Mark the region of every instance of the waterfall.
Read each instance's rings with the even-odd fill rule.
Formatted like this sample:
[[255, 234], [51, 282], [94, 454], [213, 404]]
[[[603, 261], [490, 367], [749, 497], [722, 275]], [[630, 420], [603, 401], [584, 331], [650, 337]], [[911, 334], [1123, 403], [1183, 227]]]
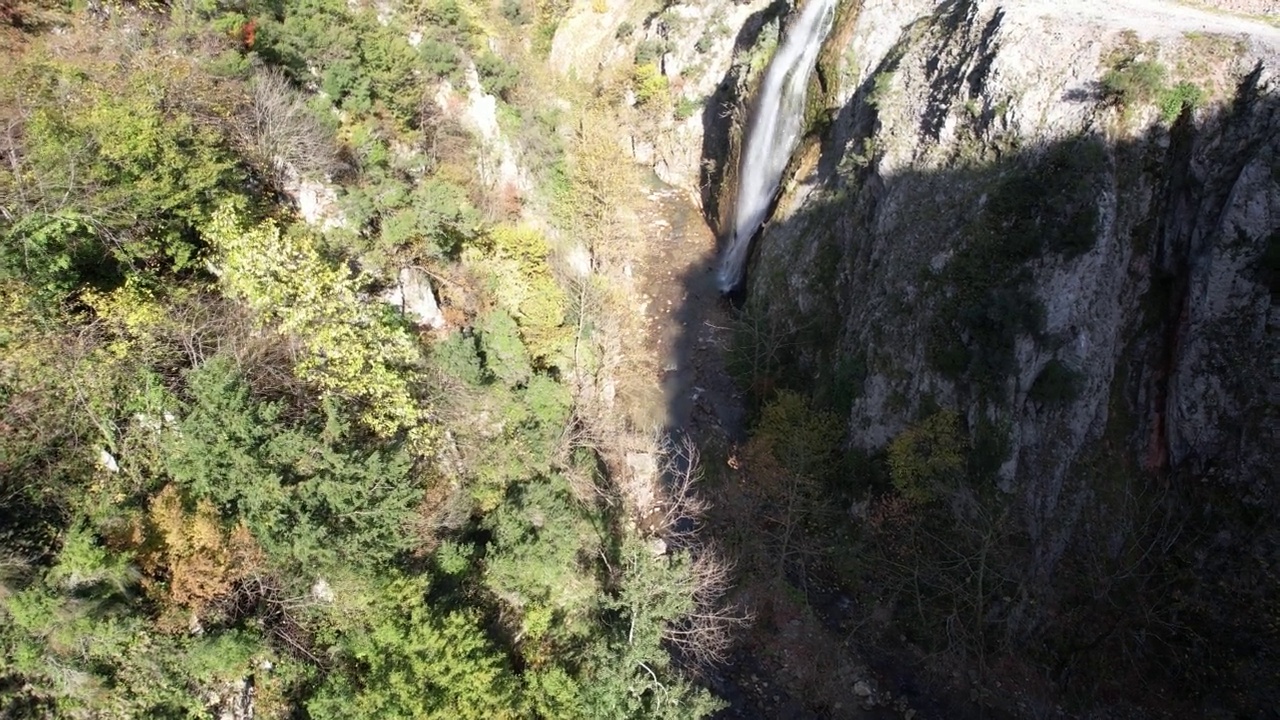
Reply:
[[756, 111], [742, 152], [733, 233], [725, 250], [718, 273], [719, 287], [724, 292], [731, 292], [742, 282], [751, 240], [766, 219], [786, 166], [798, 142], [803, 119], [808, 79], [823, 41], [830, 30], [834, 16], [835, 0], [808, 0], [796, 21], [789, 26], [766, 72], [757, 102]]

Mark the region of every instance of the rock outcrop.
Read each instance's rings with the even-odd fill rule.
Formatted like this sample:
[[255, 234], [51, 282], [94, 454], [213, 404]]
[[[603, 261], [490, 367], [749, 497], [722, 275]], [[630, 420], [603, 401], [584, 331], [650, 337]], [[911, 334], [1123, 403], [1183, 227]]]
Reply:
[[[1132, 529], [1109, 517], [1118, 496], [1142, 487], [1170, 498], [1217, 535], [1212, 546], [1189, 544], [1186, 556], [1200, 577], [1232, 577], [1244, 572], [1214, 553], [1253, 558], [1263, 570], [1217, 600], [1225, 606], [1263, 591], [1255, 580], [1280, 572], [1280, 533], [1242, 521], [1280, 511], [1280, 361], [1280, 34], [1274, 26], [1149, 0], [1096, 2], [865, 0], [833, 38], [817, 75], [827, 100], [755, 251], [747, 293], [792, 329], [785, 372], [849, 414], [849, 446], [873, 454], [938, 407], [957, 409], [968, 430], [970, 446], [992, 465], [990, 481], [1013, 508], [1030, 549], [1017, 581], [1030, 597], [1049, 584], [1087, 525], [1105, 526], [1117, 544]], [[1273, 690], [1256, 690], [1256, 708], [1275, 701]]]

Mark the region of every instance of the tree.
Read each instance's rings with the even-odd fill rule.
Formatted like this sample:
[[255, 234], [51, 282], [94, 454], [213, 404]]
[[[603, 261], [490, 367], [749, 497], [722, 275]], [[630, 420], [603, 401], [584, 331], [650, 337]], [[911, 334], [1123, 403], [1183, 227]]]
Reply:
[[241, 195], [245, 181], [217, 128], [183, 111], [183, 103], [170, 96], [163, 68], [132, 72], [108, 65], [24, 58], [0, 85], [0, 208], [0, 273], [25, 276], [38, 288], [58, 296], [81, 282], [108, 279], [113, 272], [183, 270], [192, 266], [198, 250], [193, 229], [205, 222], [222, 199]]
[[571, 353], [572, 329], [565, 325], [568, 299], [554, 278], [548, 261], [549, 249], [545, 237], [535, 228], [501, 225], [488, 232], [481, 242], [464, 253], [464, 259], [478, 266], [490, 276], [497, 303], [517, 320], [521, 338], [532, 358], [544, 366], [561, 366], [567, 364]]
[[[487, 517], [485, 523], [492, 531], [492, 540], [485, 564], [485, 583], [500, 597], [522, 612], [525, 619], [521, 634], [526, 636], [526, 642], [537, 644], [549, 629], [559, 636], [582, 633], [584, 620], [594, 608], [598, 588], [593, 573], [587, 571], [597, 551], [599, 529], [580, 505], [573, 500], [563, 479], [553, 477], [514, 484], [509, 490], [506, 501]], [[535, 628], [530, 618], [544, 612], [548, 620], [555, 619], [554, 629], [547, 624]]]
[[888, 450], [890, 475], [895, 488], [906, 498], [915, 503], [925, 503], [937, 498], [944, 487], [952, 483], [963, 474], [967, 455], [965, 443], [960, 433], [958, 419], [954, 412], [942, 410], [937, 412], [899, 434], [891, 443]]
[[284, 74], [275, 68], [258, 72], [252, 80], [250, 97], [239, 119], [238, 129], [240, 140], [248, 155], [256, 160], [261, 167], [268, 168], [277, 183], [283, 182], [288, 174], [294, 173], [310, 177], [324, 177], [338, 169], [334, 140]]
[[427, 583], [421, 578], [398, 576], [372, 589], [371, 607], [362, 617], [346, 620], [336, 628], [333, 651], [338, 663], [305, 706], [314, 720], [348, 718], [352, 716], [410, 720], [485, 720], [517, 717], [520, 713], [520, 687], [502, 655], [488, 641], [473, 614], [461, 611], [441, 612], [426, 604]]
[[254, 309], [261, 323], [299, 340], [305, 352], [294, 368], [300, 377], [317, 385], [326, 397], [355, 399], [362, 406], [361, 421], [381, 438], [405, 432], [417, 450], [426, 451], [434, 432], [429, 422], [429, 408], [418, 399], [408, 377], [422, 359], [414, 341], [403, 328], [391, 325], [377, 308], [361, 297], [360, 284], [344, 267], [330, 263], [321, 256], [315, 238], [303, 229], [285, 233], [271, 220], [247, 229], [234, 205], [222, 205], [202, 231], [217, 253], [216, 261], [226, 292]]
[[279, 404], [255, 402], [247, 386], [224, 359], [218, 359], [187, 374], [192, 399], [175, 432], [164, 432], [163, 451], [166, 472], [195, 500], [212, 502], [222, 516], [243, 521], [274, 562], [289, 567], [323, 567], [341, 560], [358, 567], [386, 563], [411, 541], [402, 530], [422, 492], [409, 473], [409, 459], [393, 447], [366, 447], [365, 439], [353, 432], [333, 400], [322, 405], [322, 411], [290, 425]]

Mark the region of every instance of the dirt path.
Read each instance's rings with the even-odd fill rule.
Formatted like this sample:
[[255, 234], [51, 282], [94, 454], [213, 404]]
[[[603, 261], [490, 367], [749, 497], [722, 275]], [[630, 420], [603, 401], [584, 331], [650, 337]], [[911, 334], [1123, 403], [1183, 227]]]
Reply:
[[1083, 21], [1115, 30], [1133, 30], [1142, 38], [1176, 37], [1188, 33], [1246, 35], [1266, 46], [1280, 46], [1280, 27], [1269, 23], [1266, 19], [1234, 14], [1224, 11], [1164, 0], [1006, 0], [1000, 4], [1016, 10], [1018, 16], [1035, 16], [1052, 19], [1071, 25]]

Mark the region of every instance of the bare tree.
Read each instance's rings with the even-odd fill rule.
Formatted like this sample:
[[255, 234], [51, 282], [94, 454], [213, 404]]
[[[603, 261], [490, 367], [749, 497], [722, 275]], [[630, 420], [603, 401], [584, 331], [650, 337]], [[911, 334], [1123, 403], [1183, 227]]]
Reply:
[[305, 176], [325, 176], [336, 172], [340, 166], [332, 137], [307, 106], [302, 96], [281, 71], [272, 68], [259, 72], [252, 80], [250, 101], [242, 112], [238, 129], [241, 143], [248, 154], [273, 173], [276, 183], [282, 182], [290, 173]]
[[687, 436], [678, 441], [664, 440], [660, 446], [660, 454], [663, 460], [659, 468], [660, 487], [657, 491], [658, 501], [646, 519], [646, 524], [653, 533], [663, 538], [669, 545], [679, 548], [697, 547], [704, 517], [709, 507], [707, 501], [697, 492], [697, 483], [701, 478], [700, 455], [695, 443]]
[[732, 585], [733, 566], [714, 546], [704, 545], [690, 551], [691, 559], [687, 576], [687, 585], [683, 590], [691, 595], [694, 601], [692, 610], [677, 621], [668, 624], [664, 630], [664, 637], [677, 651], [678, 657], [691, 668], [698, 670], [724, 664], [732, 647], [736, 630], [751, 623], [751, 616], [725, 600]]
[[750, 616], [725, 600], [732, 584], [733, 565], [716, 546], [704, 541], [700, 532], [709, 505], [696, 486], [701, 478], [700, 456], [696, 444], [687, 436], [678, 441], [664, 440], [659, 445], [662, 461], [659, 466], [657, 502], [642, 526], [665, 543], [663, 549], [686, 553], [688, 565], [678, 592], [689, 595], [693, 601], [690, 611], [664, 628], [664, 637], [675, 649], [679, 658], [694, 670], [703, 669], [724, 663], [732, 646], [736, 629], [749, 623]]

